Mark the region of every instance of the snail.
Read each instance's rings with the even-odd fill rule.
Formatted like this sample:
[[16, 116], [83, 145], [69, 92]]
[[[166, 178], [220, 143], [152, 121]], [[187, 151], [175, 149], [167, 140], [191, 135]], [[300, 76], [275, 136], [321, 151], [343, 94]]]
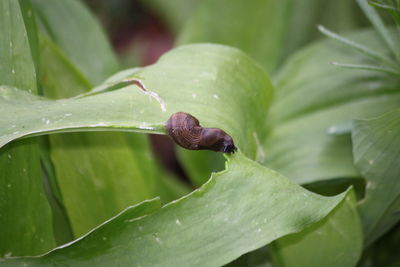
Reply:
[[209, 150], [227, 153], [234, 153], [237, 149], [234, 144], [232, 138], [222, 130], [217, 128], [203, 128], [195, 117], [187, 113], [182, 112], [178, 112], [171, 115], [171, 116], [166, 123], [166, 128], [170, 137], [179, 145], [187, 149], [194, 150]]

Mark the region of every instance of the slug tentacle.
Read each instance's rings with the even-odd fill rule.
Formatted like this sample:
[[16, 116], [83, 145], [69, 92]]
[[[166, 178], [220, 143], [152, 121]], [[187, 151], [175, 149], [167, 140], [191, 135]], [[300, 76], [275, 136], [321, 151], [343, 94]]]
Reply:
[[181, 112], [173, 113], [166, 124], [168, 134], [178, 145], [191, 150], [200, 150], [204, 149], [227, 153], [234, 153], [237, 149], [234, 144], [232, 138], [222, 130], [217, 128], [203, 128], [195, 117], [187, 113]]

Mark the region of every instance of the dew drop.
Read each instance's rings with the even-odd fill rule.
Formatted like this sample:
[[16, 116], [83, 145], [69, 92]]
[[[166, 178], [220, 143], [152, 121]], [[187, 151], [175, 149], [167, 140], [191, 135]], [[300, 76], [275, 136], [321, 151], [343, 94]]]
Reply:
[[371, 166], [374, 162], [374, 159], [373, 161], [372, 159], [368, 161]]
[[219, 96], [216, 94], [215, 94], [212, 96], [216, 99], [219, 99]]
[[153, 235], [155, 239], [158, 244], [162, 245], [163, 242], [162, 241], [158, 236], [159, 235], [155, 234]]
[[195, 99], [196, 99], [197, 95], [194, 93], [192, 93], [192, 98]]
[[15, 74], [15, 70], [13, 68], [11, 72], [13, 73], [11, 74]]
[[162, 242], [160, 238], [159, 237], [155, 237], [156, 241], [160, 244], [162, 244]]
[[175, 221], [177, 225], [181, 226], [182, 225], [179, 219], [175, 219], [177, 220]]

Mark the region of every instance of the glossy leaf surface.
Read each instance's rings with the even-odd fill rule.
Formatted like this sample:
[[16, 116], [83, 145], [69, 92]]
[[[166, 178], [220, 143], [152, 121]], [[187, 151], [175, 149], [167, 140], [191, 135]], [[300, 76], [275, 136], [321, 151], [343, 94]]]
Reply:
[[283, 176], [248, 159], [240, 152], [228, 158], [227, 170], [215, 175], [198, 190], [146, 216], [131, 219], [123, 213], [94, 231], [82, 239], [62, 248], [55, 250], [40, 258], [22, 259], [15, 262], [9, 260], [8, 264], [23, 263], [28, 265], [43, 264], [47, 265], [62, 264], [78, 266], [85, 265], [105, 266], [112, 262], [118, 265], [130, 264], [156, 266], [217, 266], [230, 262], [242, 254], [260, 247], [286, 234], [299, 231], [326, 216], [345, 197], [345, 193], [334, 197], [324, 197], [310, 192], [291, 182]]
[[[2, 111], [15, 112], [19, 114], [17, 122], [5, 116], [0, 117], [0, 125], [3, 125], [0, 140], [3, 145], [11, 140], [28, 135], [37, 135], [54, 132], [115, 129], [141, 132], [164, 133], [164, 124], [171, 114], [180, 111], [188, 112], [198, 118], [204, 127], [219, 127], [231, 134], [239, 147], [250, 157], [255, 157], [258, 150], [262, 148], [257, 144], [255, 136], [261, 138], [265, 135], [265, 130], [259, 127], [264, 118], [258, 111], [267, 109], [272, 93], [272, 88], [266, 75], [252, 60], [238, 50], [224, 46], [199, 44], [180, 47], [162, 57], [158, 63], [132, 74], [145, 85], [148, 90], [147, 92], [136, 86], [129, 86], [125, 88], [80, 98], [65, 99], [56, 101], [37, 97], [9, 87], [1, 87], [0, 107]], [[159, 95], [158, 99], [149, 95], [150, 91]], [[241, 112], [244, 108], [248, 112]], [[162, 103], [166, 106], [164, 111]], [[32, 110], [38, 111], [33, 114]]]

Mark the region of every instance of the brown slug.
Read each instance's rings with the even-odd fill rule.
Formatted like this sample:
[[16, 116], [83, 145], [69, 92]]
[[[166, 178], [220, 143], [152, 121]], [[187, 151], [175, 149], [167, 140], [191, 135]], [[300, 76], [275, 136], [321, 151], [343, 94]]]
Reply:
[[232, 138], [222, 130], [217, 128], [204, 128], [200, 125], [198, 120], [190, 114], [182, 112], [173, 113], [166, 123], [166, 128], [170, 137], [179, 145], [187, 149], [194, 150], [209, 150], [227, 153], [234, 153], [237, 149], [234, 144]]

